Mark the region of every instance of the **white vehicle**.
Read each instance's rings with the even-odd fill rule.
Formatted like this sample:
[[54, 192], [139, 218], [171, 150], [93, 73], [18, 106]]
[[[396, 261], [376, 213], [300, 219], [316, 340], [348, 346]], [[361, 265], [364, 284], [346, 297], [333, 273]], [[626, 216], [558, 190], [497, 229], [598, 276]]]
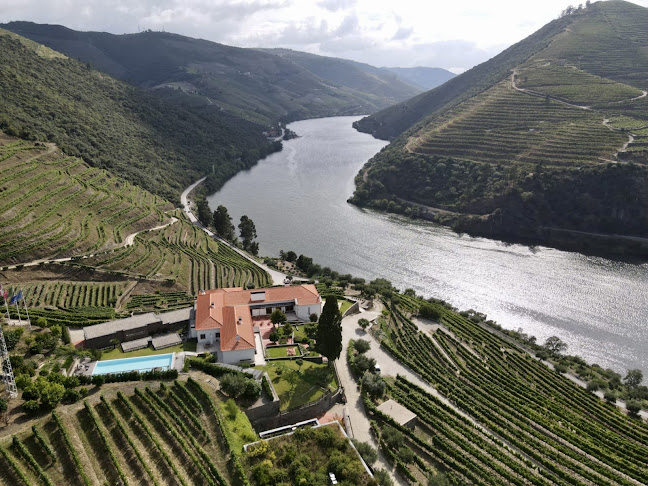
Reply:
[[376, 374], [380, 374], [381, 372], [381, 368], [379, 364], [376, 364], [374, 367], [374, 371]]

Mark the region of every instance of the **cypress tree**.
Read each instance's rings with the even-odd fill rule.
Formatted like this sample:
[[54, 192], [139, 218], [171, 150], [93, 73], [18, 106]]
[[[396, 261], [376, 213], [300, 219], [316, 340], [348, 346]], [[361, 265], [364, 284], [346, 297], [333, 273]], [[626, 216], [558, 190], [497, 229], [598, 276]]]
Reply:
[[334, 296], [327, 296], [324, 307], [319, 319], [316, 335], [316, 340], [317, 350], [323, 355], [327, 357], [330, 363], [341, 355], [342, 347], [342, 325], [341, 327], [342, 316], [339, 310], [337, 300]]

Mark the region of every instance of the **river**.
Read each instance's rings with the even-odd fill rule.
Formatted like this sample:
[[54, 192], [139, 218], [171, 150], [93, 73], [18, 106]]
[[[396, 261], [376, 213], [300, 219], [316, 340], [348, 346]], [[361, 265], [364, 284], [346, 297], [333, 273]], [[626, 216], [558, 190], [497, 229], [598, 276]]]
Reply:
[[355, 207], [345, 202], [355, 189], [353, 179], [365, 162], [387, 143], [354, 130], [350, 124], [359, 117], [336, 117], [295, 122], [288, 126], [301, 137], [284, 143], [284, 150], [268, 157], [249, 170], [238, 174], [217, 193], [208, 198], [212, 210], [224, 203], [237, 225], [241, 215], [247, 214], [256, 224], [261, 255], [277, 256], [281, 249], [305, 254], [321, 265], [340, 272], [369, 279], [384, 277], [401, 289], [411, 287], [420, 295], [444, 299], [460, 309], [476, 309], [507, 328], [521, 328], [542, 342], [551, 335], [557, 335], [570, 345], [567, 353], [580, 355], [590, 362], [624, 373], [626, 369], [639, 368], [648, 373], [648, 264], [630, 264], [542, 247], [511, 245], [487, 239], [461, 236], [441, 226]]

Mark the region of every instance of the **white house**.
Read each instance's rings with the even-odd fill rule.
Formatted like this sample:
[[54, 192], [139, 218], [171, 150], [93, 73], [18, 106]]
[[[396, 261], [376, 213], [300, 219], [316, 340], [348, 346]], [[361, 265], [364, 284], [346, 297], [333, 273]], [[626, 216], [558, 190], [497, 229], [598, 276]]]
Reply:
[[301, 285], [295, 286], [248, 290], [240, 288], [228, 288], [200, 291], [196, 303], [195, 320], [190, 323], [189, 336], [197, 338], [198, 342], [207, 348], [216, 347], [218, 362], [235, 363], [245, 360], [253, 360], [256, 351], [254, 331], [255, 321], [267, 319], [275, 309], [280, 309], [297, 320], [308, 321], [311, 314], [321, 315], [322, 300], [314, 285]]

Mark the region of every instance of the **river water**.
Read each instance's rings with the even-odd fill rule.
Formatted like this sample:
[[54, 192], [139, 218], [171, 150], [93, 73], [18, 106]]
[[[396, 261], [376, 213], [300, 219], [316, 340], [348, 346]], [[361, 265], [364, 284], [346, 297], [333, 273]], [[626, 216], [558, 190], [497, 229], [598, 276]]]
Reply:
[[236, 225], [244, 213], [255, 222], [262, 255], [277, 256], [280, 249], [303, 253], [322, 266], [368, 279], [384, 277], [401, 289], [411, 287], [420, 295], [444, 299], [460, 309], [474, 308], [508, 328], [521, 328], [542, 342], [551, 335], [557, 335], [570, 345], [567, 353], [580, 355], [590, 362], [622, 372], [639, 367], [648, 376], [648, 264], [630, 264], [542, 247], [531, 248], [521, 245], [510, 245], [488, 239], [460, 236], [441, 226], [358, 208], [345, 202], [355, 189], [353, 179], [365, 162], [387, 143], [353, 130], [351, 123], [359, 117], [336, 117], [295, 122], [288, 126], [301, 137], [284, 143], [284, 150], [261, 161], [253, 168], [234, 177], [217, 193], [207, 198], [213, 211], [221, 203], [227, 207]]

